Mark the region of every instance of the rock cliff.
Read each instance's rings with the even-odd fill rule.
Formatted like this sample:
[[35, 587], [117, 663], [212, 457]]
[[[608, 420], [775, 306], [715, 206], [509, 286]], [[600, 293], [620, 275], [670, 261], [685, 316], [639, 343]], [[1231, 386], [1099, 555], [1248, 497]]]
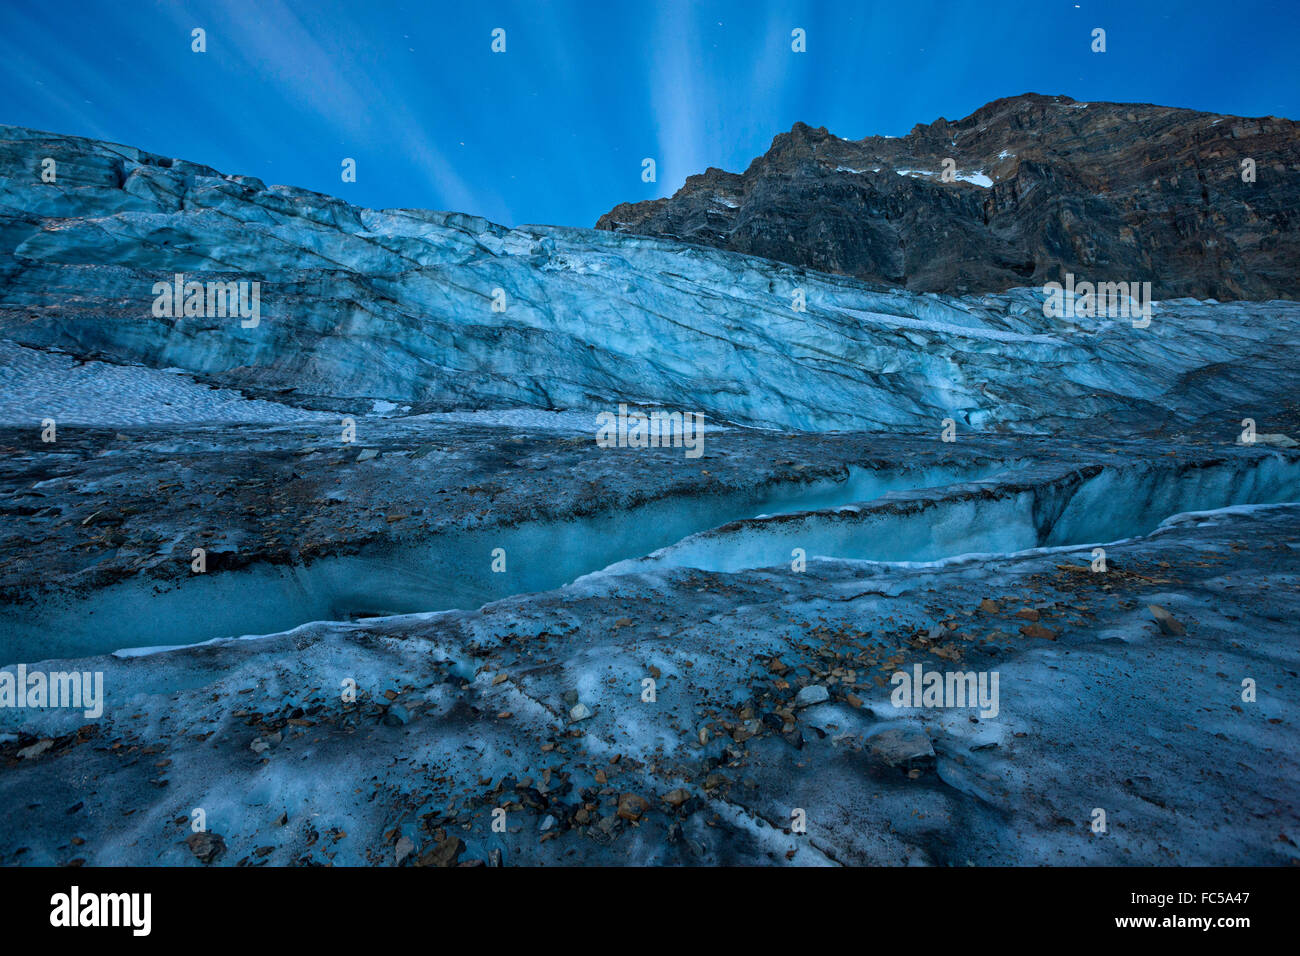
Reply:
[[[598, 229], [679, 239], [909, 289], [949, 293], [990, 292], [1060, 280], [1068, 271], [1095, 281], [1151, 281], [1156, 296], [1266, 300], [1300, 295], [1300, 124], [1272, 117], [1252, 119], [1143, 104], [1082, 103], [1063, 96], [1025, 95], [996, 100], [961, 120], [918, 125], [903, 138], [872, 137], [852, 142], [798, 122], [740, 175], [713, 168], [691, 178], [672, 198], [619, 204], [597, 222]], [[1254, 160], [1254, 181], [1244, 181], [1242, 160]]]

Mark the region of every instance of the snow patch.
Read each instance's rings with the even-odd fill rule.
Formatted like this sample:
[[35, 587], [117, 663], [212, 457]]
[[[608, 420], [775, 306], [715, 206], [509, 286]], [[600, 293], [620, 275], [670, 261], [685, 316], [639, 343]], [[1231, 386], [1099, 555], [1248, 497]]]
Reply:
[[118, 365], [93, 360], [81, 361], [66, 353], [30, 348], [8, 340], [0, 340], [0, 423], [35, 427], [47, 417], [59, 424], [115, 426], [203, 423], [265, 422], [274, 423], [332, 420], [338, 417], [331, 413], [309, 411], [258, 399], [248, 399], [235, 390], [206, 386], [179, 369], [162, 370], [135, 365]]

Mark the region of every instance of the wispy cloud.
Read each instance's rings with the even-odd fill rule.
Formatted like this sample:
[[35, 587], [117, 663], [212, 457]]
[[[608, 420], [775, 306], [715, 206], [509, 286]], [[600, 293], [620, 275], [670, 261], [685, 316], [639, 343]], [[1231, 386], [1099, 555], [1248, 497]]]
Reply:
[[[361, 33], [361, 28], [337, 21], [337, 14], [326, 16], [327, 31], [308, 25], [284, 0], [260, 0], [255, 4], [214, 5], [204, 10], [202, 19], [209, 34], [209, 48], [233, 59], [232, 68], [265, 79], [269, 94], [282, 97], [339, 134], [340, 142], [364, 143], [377, 149], [402, 151], [424, 174], [426, 187], [442, 208], [453, 210], [475, 209], [484, 206], [485, 189], [471, 187], [457, 167], [426, 133], [426, 127], [392, 88], [381, 85], [365, 68], [365, 61], [347, 48]], [[187, 33], [196, 24], [194, 16], [169, 7], [168, 16]], [[491, 205], [509, 217], [503, 203], [497, 200]], [[374, 142], [381, 129], [386, 142]]]

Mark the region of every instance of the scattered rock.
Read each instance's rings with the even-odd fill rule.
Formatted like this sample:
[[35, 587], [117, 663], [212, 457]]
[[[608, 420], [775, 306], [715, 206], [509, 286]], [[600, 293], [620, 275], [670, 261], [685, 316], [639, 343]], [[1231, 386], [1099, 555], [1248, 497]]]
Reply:
[[1150, 604], [1148, 608], [1159, 626], [1162, 633], [1168, 636], [1183, 636], [1186, 632], [1185, 626], [1174, 618], [1168, 610], [1158, 605]]
[[254, 738], [250, 745], [250, 750], [258, 754], [262, 753], [271, 747], [278, 745], [282, 740], [282, 734], [278, 731], [273, 733]]
[[215, 862], [226, 850], [226, 846], [222, 837], [216, 833], [204, 831], [204, 832], [193, 833], [186, 839], [186, 843], [193, 854], [200, 862], [206, 865]]
[[637, 794], [631, 793], [624, 793], [619, 795], [617, 814], [619, 818], [631, 821], [638, 820], [650, 805], [649, 801]]
[[21, 759], [32, 759], [39, 756], [51, 748], [54, 743], [53, 739], [44, 738], [29, 746], [21, 749], [17, 752], [17, 756]]
[[398, 840], [395, 847], [395, 865], [400, 865], [406, 857], [410, 855], [415, 849], [415, 842], [403, 834]]
[[465, 845], [459, 837], [449, 835], [444, 841], [435, 844], [434, 848], [422, 855], [420, 859], [420, 865], [428, 867], [450, 867], [456, 865], [460, 855], [465, 851]]
[[1058, 636], [1056, 632], [1040, 624], [1034, 623], [1033, 624], [1023, 625], [1019, 628], [1020, 633], [1026, 637], [1049, 640], [1056, 640]]
[[916, 727], [898, 727], [884, 730], [869, 739], [870, 751], [890, 766], [911, 769], [922, 764], [933, 763], [935, 755], [929, 736], [924, 730]]
[[822, 685], [815, 684], [806, 686], [800, 690], [795, 699], [795, 706], [800, 708], [814, 705], [827, 701], [830, 696], [828, 689]]
[[584, 703], [579, 702], [570, 709], [570, 719], [576, 722], [587, 719], [592, 716], [592, 711]]

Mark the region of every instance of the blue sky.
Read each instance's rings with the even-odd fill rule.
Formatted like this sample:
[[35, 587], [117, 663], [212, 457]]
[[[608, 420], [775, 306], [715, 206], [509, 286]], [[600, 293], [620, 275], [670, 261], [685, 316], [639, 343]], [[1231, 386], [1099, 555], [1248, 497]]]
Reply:
[[[54, 3], [0, 1], [0, 122], [95, 137], [332, 194], [366, 206], [455, 209], [508, 224], [547, 223], [589, 226], [615, 203], [671, 194], [690, 175], [712, 165], [739, 172], [798, 120], [849, 138], [905, 134], [917, 123], [964, 116], [991, 99], [1029, 91], [1093, 100], [1151, 102], [1220, 112], [1300, 118], [1300, 4], [1294, 0], [1070, 2], [764, 2], [760, 0], [593, 0], [447, 3], [436, 0], [237, 0], [178, 2], [62, 0]], [[792, 53], [789, 34], [798, 26], [807, 32], [807, 53]], [[357, 183], [340, 181], [341, 158], [357, 159]], [[1107, 29], [1107, 53], [1090, 52], [1092, 28]], [[641, 182], [642, 157], [656, 158], [658, 182]], [[191, 53], [190, 30], [206, 29], [207, 53]], [[491, 30], [506, 29], [506, 53], [491, 52]]]

